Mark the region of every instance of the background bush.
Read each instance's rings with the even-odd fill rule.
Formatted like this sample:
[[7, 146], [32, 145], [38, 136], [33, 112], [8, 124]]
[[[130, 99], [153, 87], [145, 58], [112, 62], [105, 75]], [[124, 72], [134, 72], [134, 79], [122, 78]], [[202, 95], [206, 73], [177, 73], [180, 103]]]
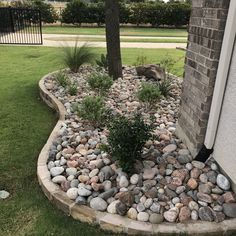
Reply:
[[[129, 23], [138, 25], [143, 24], [150, 24], [154, 27], [165, 26], [173, 26], [177, 27], [187, 25], [189, 21], [191, 8], [190, 4], [186, 3], [176, 2], [171, 3], [151, 2], [144, 3], [140, 2], [131, 3], [127, 4], [120, 2], [120, 23], [125, 24]], [[95, 23], [101, 25], [105, 23], [105, 7], [103, 1], [96, 3], [85, 3], [80, 0], [73, 0], [68, 3], [66, 8], [62, 11], [62, 22], [67, 23], [77, 24], [86, 23]]]

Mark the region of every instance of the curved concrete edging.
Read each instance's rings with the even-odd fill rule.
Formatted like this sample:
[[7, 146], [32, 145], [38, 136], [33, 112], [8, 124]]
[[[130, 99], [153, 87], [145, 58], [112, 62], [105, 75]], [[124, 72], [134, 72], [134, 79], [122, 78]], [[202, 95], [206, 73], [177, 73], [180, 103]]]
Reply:
[[40, 153], [37, 164], [37, 174], [39, 183], [44, 193], [51, 202], [68, 215], [80, 221], [98, 225], [104, 230], [108, 230], [117, 233], [125, 233], [130, 235], [139, 234], [164, 236], [171, 235], [181, 235], [185, 234], [193, 236], [198, 235], [228, 235], [226, 234], [236, 232], [236, 219], [230, 219], [219, 223], [199, 221], [196, 222], [190, 221], [186, 223], [168, 223], [154, 224], [132, 220], [126, 217], [122, 217], [118, 215], [105, 212], [99, 212], [94, 210], [87, 206], [78, 205], [67, 197], [66, 193], [59, 188], [59, 186], [51, 181], [50, 173], [47, 167], [47, 159], [48, 161], [50, 147], [57, 136], [66, 115], [66, 111], [62, 103], [47, 90], [44, 84], [45, 79], [54, 73], [50, 73], [43, 77], [39, 82], [40, 95], [47, 105], [55, 109], [59, 115], [59, 119], [47, 141]]

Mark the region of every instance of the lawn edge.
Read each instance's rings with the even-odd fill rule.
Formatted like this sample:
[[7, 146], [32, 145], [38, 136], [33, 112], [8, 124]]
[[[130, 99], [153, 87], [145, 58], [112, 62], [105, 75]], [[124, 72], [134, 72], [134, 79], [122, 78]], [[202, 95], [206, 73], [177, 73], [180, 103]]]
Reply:
[[40, 153], [38, 158], [37, 167], [37, 175], [39, 184], [47, 198], [57, 207], [69, 216], [71, 216], [75, 219], [84, 222], [96, 225], [100, 225], [101, 229], [111, 231], [115, 233], [125, 233], [131, 235], [173, 235], [192, 235], [190, 236], [199, 235], [226, 235], [229, 233], [236, 232], [236, 219], [229, 219], [219, 223], [213, 222], [198, 222], [190, 221], [186, 223], [168, 223], [154, 224], [132, 220], [126, 217], [122, 217], [118, 215], [96, 211], [87, 206], [78, 205], [67, 197], [66, 193], [59, 188], [59, 186], [51, 181], [50, 173], [47, 167], [47, 162], [49, 155], [50, 148], [56, 138], [61, 127], [65, 119], [67, 113], [62, 103], [46, 89], [44, 83], [45, 79], [57, 72], [53, 72], [44, 76], [39, 82], [40, 95], [44, 102], [50, 107], [56, 110], [58, 115], [58, 120], [46, 143]]

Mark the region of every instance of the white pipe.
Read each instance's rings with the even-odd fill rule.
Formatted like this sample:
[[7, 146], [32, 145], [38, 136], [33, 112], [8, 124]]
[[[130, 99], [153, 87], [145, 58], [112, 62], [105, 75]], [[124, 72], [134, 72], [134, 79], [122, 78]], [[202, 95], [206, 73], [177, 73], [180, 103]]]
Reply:
[[223, 40], [220, 57], [217, 74], [212, 101], [210, 112], [207, 129], [204, 143], [207, 149], [213, 148], [217, 131], [220, 115], [225, 89], [228, 77], [229, 67], [232, 55], [234, 43], [236, 32], [236, 0], [231, 0], [230, 3]]

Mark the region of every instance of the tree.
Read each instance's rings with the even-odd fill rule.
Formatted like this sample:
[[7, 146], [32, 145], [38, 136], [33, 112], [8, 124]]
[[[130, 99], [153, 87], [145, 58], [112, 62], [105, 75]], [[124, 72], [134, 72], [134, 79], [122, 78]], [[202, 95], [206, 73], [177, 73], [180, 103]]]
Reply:
[[105, 3], [105, 9], [106, 15], [105, 19], [106, 27], [106, 37], [107, 47], [108, 67], [109, 75], [113, 77], [113, 79], [118, 79], [116, 78], [122, 77], [122, 64], [121, 60], [120, 43], [120, 39], [119, 18], [119, 7], [118, 0], [106, 0]]

